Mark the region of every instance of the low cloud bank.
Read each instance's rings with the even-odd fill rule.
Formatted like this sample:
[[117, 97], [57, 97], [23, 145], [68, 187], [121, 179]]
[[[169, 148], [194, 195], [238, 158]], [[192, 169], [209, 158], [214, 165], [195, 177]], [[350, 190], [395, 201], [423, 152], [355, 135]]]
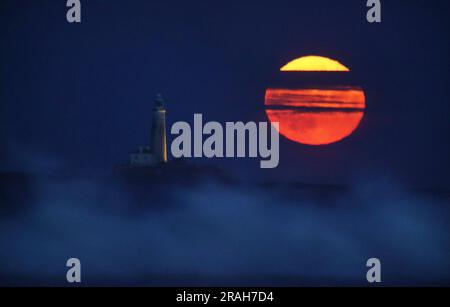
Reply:
[[36, 180], [33, 187], [35, 194], [28, 207], [0, 217], [0, 285], [22, 284], [41, 285], [65, 284], [66, 260], [73, 257], [81, 259], [83, 283], [93, 285], [213, 285], [217, 284], [248, 285], [335, 285], [366, 284], [366, 259], [376, 257], [382, 261], [382, 283], [396, 285], [419, 284], [450, 284], [450, 263], [449, 210], [447, 200], [415, 195], [397, 190], [391, 185], [376, 184], [360, 186], [350, 191], [342, 191], [325, 198], [310, 195], [305, 190], [292, 187], [279, 187], [271, 189], [250, 185], [226, 185], [211, 183], [188, 187], [177, 186], [153, 187], [137, 197], [136, 192], [122, 184], [91, 179], [74, 181]]

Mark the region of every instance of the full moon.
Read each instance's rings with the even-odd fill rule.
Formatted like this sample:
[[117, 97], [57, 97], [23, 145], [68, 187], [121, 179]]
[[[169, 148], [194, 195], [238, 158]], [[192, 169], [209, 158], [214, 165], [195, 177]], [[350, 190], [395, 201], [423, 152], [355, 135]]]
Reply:
[[[271, 122], [279, 122], [279, 133], [290, 140], [307, 145], [325, 145], [337, 142], [351, 135], [359, 125], [363, 117], [366, 105], [364, 91], [359, 87], [345, 85], [299, 88], [266, 88], [265, 98], [266, 114]], [[339, 62], [328, 58], [317, 56], [305, 56], [289, 62], [280, 69], [281, 72], [297, 72], [301, 73], [316, 72], [326, 73], [330, 72], [347, 73], [351, 70]]]

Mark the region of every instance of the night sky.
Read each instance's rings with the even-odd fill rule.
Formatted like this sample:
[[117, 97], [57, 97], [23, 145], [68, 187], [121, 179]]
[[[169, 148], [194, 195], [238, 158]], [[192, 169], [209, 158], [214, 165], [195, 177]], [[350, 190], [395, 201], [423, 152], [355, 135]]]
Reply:
[[168, 126], [179, 120], [193, 122], [193, 113], [203, 113], [205, 121], [267, 121], [264, 111], [264, 92], [281, 66], [293, 59], [304, 55], [315, 54], [337, 59], [349, 67], [366, 94], [367, 109], [360, 127], [351, 136], [338, 143], [321, 147], [306, 146], [281, 138], [279, 168], [261, 171], [258, 160], [215, 159], [205, 162], [230, 169], [243, 178], [344, 184], [386, 176], [413, 186], [450, 188], [450, 133], [449, 80], [448, 1], [382, 1], [382, 24], [369, 24], [366, 20], [366, 1], [145, 1], [94, 0], [82, 1], [82, 24], [69, 24], [66, 20], [66, 1], [2, 1], [0, 5], [0, 114], [1, 170], [47, 173], [107, 174], [115, 164], [126, 161], [131, 150], [148, 142], [154, 94], [162, 93], [167, 100]]
[[[377, 257], [382, 263], [382, 285], [450, 285], [450, 189], [449, 16], [449, 1], [382, 1], [382, 23], [368, 24], [366, 1], [278, 1], [216, 1], [82, 0], [82, 24], [69, 24], [66, 20], [66, 0], [0, 0], [0, 285], [66, 285], [67, 259], [77, 257], [82, 263], [83, 285], [290, 285], [366, 285], [367, 259]], [[128, 161], [130, 151], [149, 143], [154, 96], [161, 92], [166, 100], [168, 131], [175, 121], [193, 122], [193, 113], [202, 113], [204, 121], [267, 121], [264, 102], [265, 90], [279, 83], [279, 68], [294, 59], [313, 54], [336, 59], [351, 69], [347, 80], [365, 91], [366, 112], [357, 130], [343, 141], [321, 147], [299, 144], [280, 136], [280, 164], [274, 169], [260, 169], [260, 159], [191, 159], [185, 164], [174, 163], [149, 170], [158, 176], [137, 177], [115, 176], [114, 167]], [[181, 172], [160, 171], [181, 164]]]

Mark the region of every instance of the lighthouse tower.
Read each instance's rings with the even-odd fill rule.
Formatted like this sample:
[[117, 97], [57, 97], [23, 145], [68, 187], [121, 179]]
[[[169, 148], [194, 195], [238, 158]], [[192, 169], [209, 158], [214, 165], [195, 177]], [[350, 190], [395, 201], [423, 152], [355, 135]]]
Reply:
[[158, 94], [155, 99], [154, 104], [151, 131], [150, 147], [155, 160], [155, 162], [167, 162], [167, 152], [166, 129], [166, 111], [164, 105], [164, 101], [161, 94]]

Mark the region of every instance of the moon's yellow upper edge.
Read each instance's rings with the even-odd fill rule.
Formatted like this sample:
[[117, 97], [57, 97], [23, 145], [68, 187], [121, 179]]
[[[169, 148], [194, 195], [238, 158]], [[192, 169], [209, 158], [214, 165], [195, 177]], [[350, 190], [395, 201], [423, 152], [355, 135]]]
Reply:
[[321, 72], [319, 71], [342, 72], [348, 72], [351, 70], [339, 62], [335, 60], [326, 57], [310, 55], [311, 56], [306, 56], [298, 58], [288, 63], [281, 68], [280, 71], [316, 71]]

